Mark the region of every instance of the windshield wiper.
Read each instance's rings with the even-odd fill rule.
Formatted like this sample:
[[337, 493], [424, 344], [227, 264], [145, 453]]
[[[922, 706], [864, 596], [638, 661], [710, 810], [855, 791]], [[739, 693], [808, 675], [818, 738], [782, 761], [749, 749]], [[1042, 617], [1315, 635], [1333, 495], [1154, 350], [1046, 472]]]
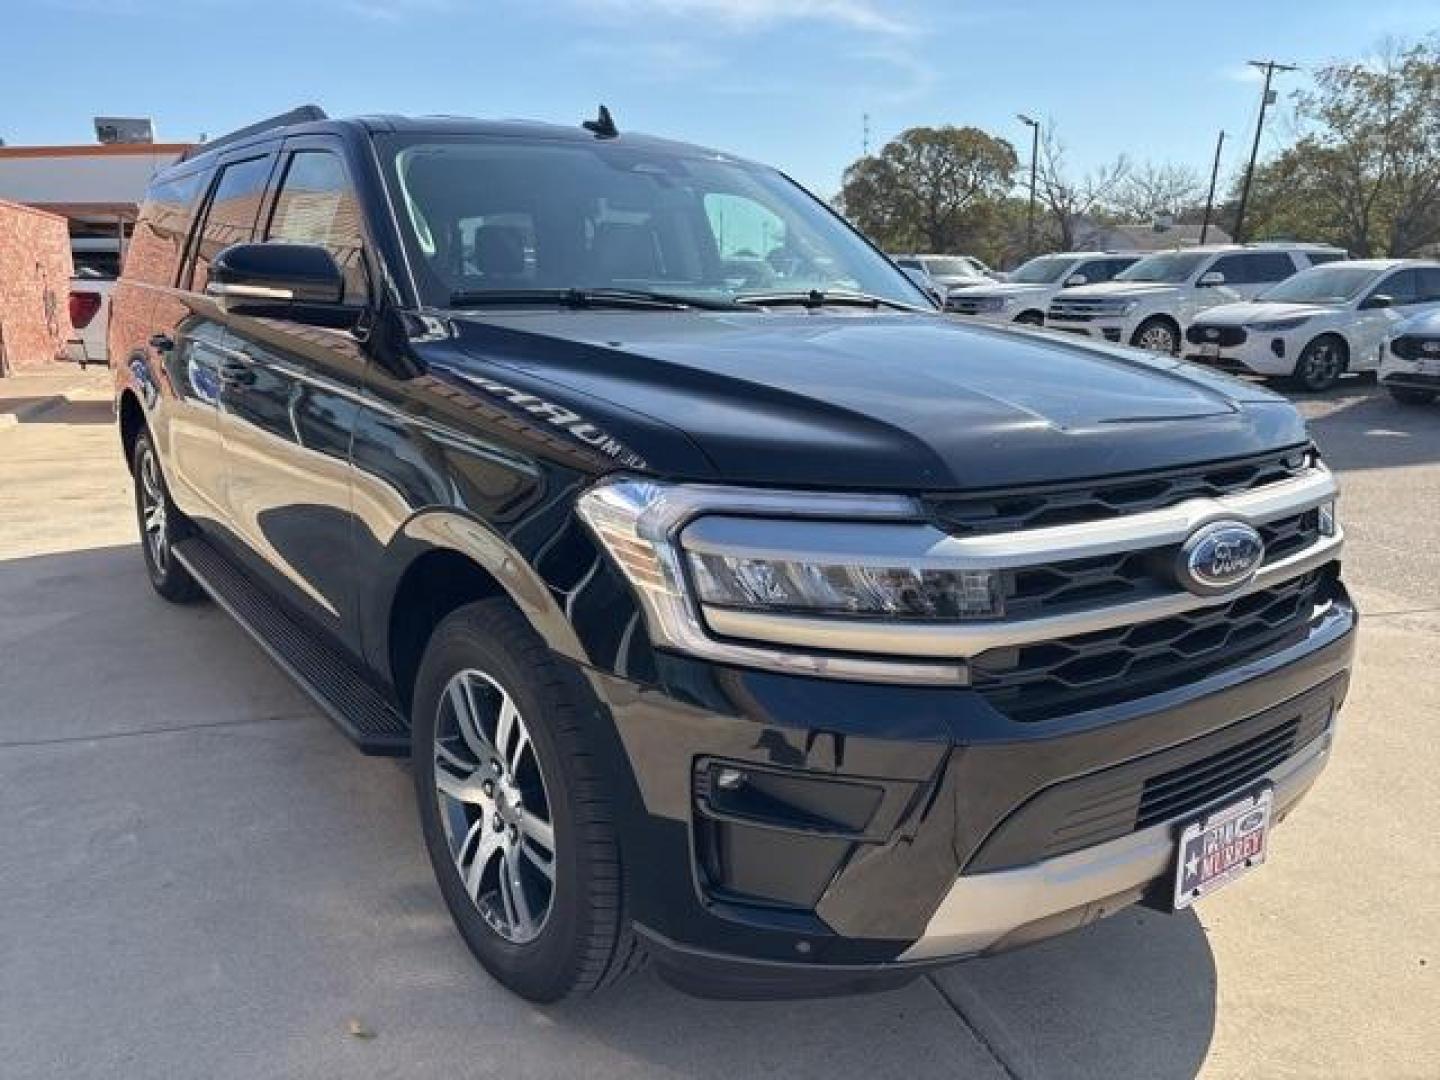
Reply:
[[917, 305], [912, 305], [874, 294], [847, 290], [839, 291], [808, 290], [804, 291], [738, 294], [734, 299], [737, 304], [762, 307], [779, 306], [800, 306], [813, 309], [829, 306], [855, 306], [876, 309], [882, 308], [911, 312], [934, 314], [933, 309], [927, 309]]
[[449, 305], [453, 307], [475, 307], [538, 304], [555, 304], [571, 308], [622, 308], [646, 310], [744, 310], [741, 305], [729, 301], [652, 291], [609, 288], [539, 288], [521, 289], [462, 290], [450, 294]]

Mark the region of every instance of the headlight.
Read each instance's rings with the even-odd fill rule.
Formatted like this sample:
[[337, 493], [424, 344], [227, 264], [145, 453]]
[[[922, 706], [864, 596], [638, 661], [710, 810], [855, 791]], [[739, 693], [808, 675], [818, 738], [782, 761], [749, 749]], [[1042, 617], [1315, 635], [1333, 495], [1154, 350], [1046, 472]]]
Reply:
[[991, 313], [1003, 311], [1008, 303], [1006, 299], [999, 297], [981, 297], [974, 300], [974, 310], [978, 313]]
[[919, 520], [919, 506], [904, 496], [780, 492], [618, 479], [602, 481], [580, 496], [577, 511], [637, 593], [653, 644], [710, 659], [795, 672], [892, 681], [953, 684], [962, 681], [963, 669], [954, 663], [896, 660], [869, 660], [792, 652], [761, 643], [746, 644], [715, 638], [704, 622], [704, 608], [828, 617], [940, 620], [995, 617], [1003, 611], [998, 573], [983, 569], [957, 569], [925, 554], [941, 534]]
[[1309, 321], [1310, 316], [1293, 317], [1259, 321], [1247, 324], [1248, 329], [1258, 332], [1278, 332], [1291, 330], [1299, 327]]

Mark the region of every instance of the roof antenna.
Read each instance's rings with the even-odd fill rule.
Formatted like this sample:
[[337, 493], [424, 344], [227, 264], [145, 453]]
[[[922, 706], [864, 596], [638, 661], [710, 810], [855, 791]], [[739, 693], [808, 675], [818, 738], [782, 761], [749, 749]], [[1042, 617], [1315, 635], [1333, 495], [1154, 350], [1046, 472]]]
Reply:
[[591, 132], [599, 139], [612, 139], [618, 137], [619, 132], [607, 107], [603, 103], [599, 107], [597, 119], [582, 122], [582, 127]]

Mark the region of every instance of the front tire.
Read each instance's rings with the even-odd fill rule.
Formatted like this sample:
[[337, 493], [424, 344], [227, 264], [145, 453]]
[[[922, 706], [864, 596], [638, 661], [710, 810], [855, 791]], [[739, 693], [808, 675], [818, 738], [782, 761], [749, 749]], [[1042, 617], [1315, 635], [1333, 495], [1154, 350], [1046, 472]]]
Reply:
[[1177, 355], [1180, 345], [1180, 335], [1176, 325], [1164, 317], [1155, 316], [1145, 320], [1136, 330], [1131, 339], [1132, 345], [1151, 351], [1168, 355]]
[[203, 597], [203, 589], [173, 555], [174, 543], [186, 535], [186, 523], [170, 498], [158, 457], [148, 432], [142, 432], [136, 439], [132, 453], [132, 471], [135, 489], [135, 504], [143, 554], [150, 583], [159, 595], [172, 603], [191, 603]]
[[1014, 320], [1015, 323], [1027, 326], [1039, 328], [1044, 326], [1044, 316], [1041, 312], [1035, 311], [1025, 311], [1018, 315]]
[[466, 945], [491, 975], [518, 995], [542, 1004], [590, 992], [612, 982], [639, 962], [638, 947], [624, 911], [622, 864], [611, 802], [586, 732], [597, 707], [580, 678], [561, 665], [519, 612], [505, 600], [494, 599], [463, 606], [440, 623], [428, 644], [417, 680], [412, 715], [412, 765], [423, 837], [442, 895]]
[[1437, 396], [1437, 391], [1395, 386], [1386, 387], [1392, 398], [1399, 404], [1410, 406], [1421, 406], [1428, 405], [1434, 402]]
[[1321, 392], [1331, 389], [1336, 385], [1348, 366], [1348, 353], [1342, 341], [1336, 337], [1327, 335], [1315, 339], [1306, 346], [1296, 363], [1293, 378], [1298, 387], [1311, 392]]

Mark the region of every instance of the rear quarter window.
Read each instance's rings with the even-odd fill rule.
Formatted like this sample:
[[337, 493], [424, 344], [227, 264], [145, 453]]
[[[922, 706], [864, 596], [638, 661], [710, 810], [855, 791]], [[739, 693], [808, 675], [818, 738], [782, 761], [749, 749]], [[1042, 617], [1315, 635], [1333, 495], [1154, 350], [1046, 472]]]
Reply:
[[[124, 276], [149, 283], [168, 285], [174, 282], [183, 249], [193, 221], [196, 201], [209, 174], [204, 170], [199, 170], [184, 176], [161, 179], [153, 183], [147, 192], [124, 261]], [[83, 264], [83, 255], [75, 258], [77, 268]]]

